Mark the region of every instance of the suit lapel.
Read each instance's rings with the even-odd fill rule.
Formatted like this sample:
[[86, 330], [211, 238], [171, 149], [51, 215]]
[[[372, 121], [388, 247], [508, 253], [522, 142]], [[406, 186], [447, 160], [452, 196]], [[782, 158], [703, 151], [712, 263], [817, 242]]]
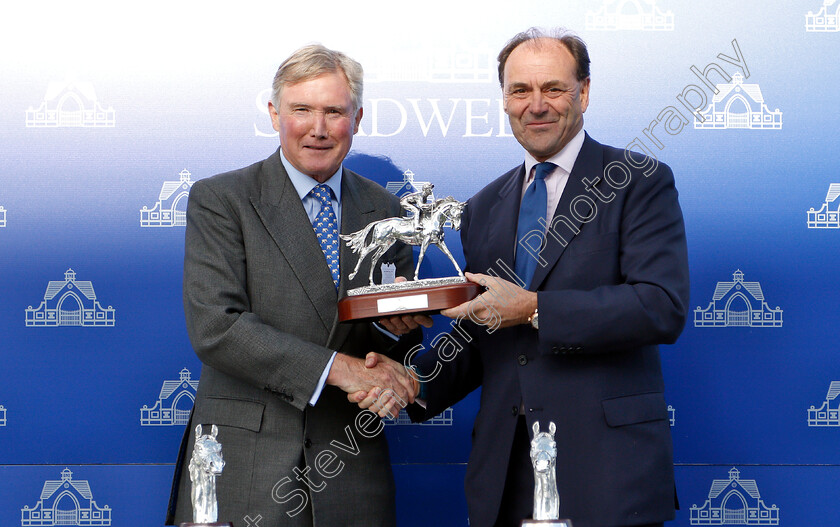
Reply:
[[483, 272], [487, 269], [496, 267], [496, 258], [500, 258], [510, 269], [514, 269], [517, 226], [522, 188], [524, 180], [524, 164], [517, 169], [512, 170], [508, 179], [499, 192], [497, 202], [491, 206], [489, 217], [488, 240], [492, 240], [485, 246], [495, 248], [490, 261], [486, 262], [486, 269], [474, 269], [474, 272]]
[[[366, 200], [360, 188], [357, 175], [351, 171], [344, 169], [342, 177], [342, 195], [341, 234], [349, 234], [362, 229], [370, 222], [375, 220], [375, 209], [370, 200]], [[344, 297], [348, 289], [361, 286], [368, 285], [368, 276], [367, 267], [363, 265], [360, 271], [351, 284], [348, 276], [356, 264], [358, 256], [351, 251], [345, 242], [341, 240], [339, 256], [341, 277], [338, 294], [339, 298]], [[338, 324], [336, 319], [331, 331], [327, 344], [333, 349], [340, 349], [349, 334], [351, 326], [347, 324]]]
[[571, 205], [579, 195], [589, 197], [582, 179], [587, 176], [593, 179], [597, 177], [603, 180], [603, 150], [600, 144], [593, 140], [586, 134], [585, 139], [571, 172], [556, 209], [552, 218], [556, 219], [560, 216], [567, 218], [573, 229], [563, 223], [558, 224], [556, 232], [565, 240], [564, 244], [549, 233], [546, 236], [546, 243], [540, 254], [546, 262], [545, 266], [537, 265], [529, 290], [536, 291], [560, 258], [568, 245], [580, 229], [583, 220], [592, 212], [586, 201], [578, 200], [574, 210], [575, 214], [571, 214]]
[[276, 153], [265, 161], [259, 176], [261, 184], [261, 196], [251, 196], [252, 204], [264, 225], [297, 277], [310, 301], [318, 313], [321, 323], [330, 332], [335, 323], [337, 311], [336, 305], [337, 295], [328, 266], [311, 224], [300, 199], [280, 160], [279, 154]]

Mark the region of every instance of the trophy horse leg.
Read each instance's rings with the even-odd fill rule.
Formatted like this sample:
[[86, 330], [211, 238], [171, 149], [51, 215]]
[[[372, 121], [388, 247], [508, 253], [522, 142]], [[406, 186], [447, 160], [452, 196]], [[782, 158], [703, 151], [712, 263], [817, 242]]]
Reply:
[[419, 270], [425, 254], [430, 242], [430, 238], [424, 237], [422, 241], [420, 252], [415, 270], [414, 277], [414, 281], [418, 280]]
[[388, 250], [394, 244], [395, 240], [391, 237], [384, 241], [387, 242], [383, 245], [378, 245], [376, 251], [374, 255], [371, 259], [371, 264], [369, 278], [369, 286], [375, 286], [373, 277], [376, 265], [379, 260]]
[[441, 251], [445, 253], [456, 269], [458, 273], [459, 277], [463, 278], [464, 276], [463, 272], [460, 268], [453, 256], [447, 247], [443, 240], [435, 244], [441, 249]]

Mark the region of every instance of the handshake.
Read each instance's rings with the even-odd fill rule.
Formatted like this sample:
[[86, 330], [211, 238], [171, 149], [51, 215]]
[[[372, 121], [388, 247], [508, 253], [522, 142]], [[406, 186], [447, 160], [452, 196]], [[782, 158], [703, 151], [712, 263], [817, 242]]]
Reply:
[[[348, 402], [355, 403], [362, 409], [368, 409], [382, 417], [396, 418], [403, 407], [413, 402], [419, 393], [420, 384], [416, 374], [399, 363], [381, 354], [369, 352], [364, 360], [339, 353], [336, 356], [327, 378], [327, 383], [338, 387], [347, 393]], [[394, 335], [402, 335], [421, 325], [431, 328], [432, 322], [431, 318], [421, 315], [393, 317], [379, 322]]]

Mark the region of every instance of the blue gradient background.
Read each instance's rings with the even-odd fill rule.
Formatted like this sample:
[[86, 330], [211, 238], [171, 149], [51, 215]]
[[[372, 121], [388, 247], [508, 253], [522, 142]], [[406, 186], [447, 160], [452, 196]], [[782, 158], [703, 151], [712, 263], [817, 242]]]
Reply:
[[[692, 281], [691, 306], [707, 307], [718, 281], [730, 281], [736, 268], [761, 285], [769, 306], [785, 310], [782, 328], [695, 328], [690, 320], [678, 344], [662, 347], [668, 401], [677, 411], [673, 429], [681, 510], [672, 525], [689, 525], [689, 507], [704, 503], [711, 483], [736, 466], [744, 479], [755, 479], [766, 505], [778, 504], [784, 526], [840, 525], [837, 491], [840, 487], [840, 428], [807, 427], [807, 408], [821, 405], [831, 381], [840, 380], [840, 357], [837, 353], [839, 231], [806, 228], [806, 210], [821, 207], [829, 183], [840, 182], [838, 103], [840, 33], [806, 33], [804, 15], [820, 8], [821, 0], [782, 3], [662, 0], [656, 5], [675, 14], [674, 32], [585, 31], [585, 13], [601, 8], [601, 0], [581, 2], [424, 2], [422, 6], [369, 1], [352, 7], [333, 1], [310, 11], [286, 2], [231, 3], [215, 9], [202, 2], [156, 3], [120, 9], [107, 2], [57, 3], [0, 7], [0, 205], [7, 209], [7, 226], [0, 231], [0, 402], [7, 410], [8, 425], [0, 428], [0, 525], [20, 525], [20, 508], [36, 505], [44, 481], [60, 479], [61, 469], [70, 467], [76, 479], [89, 481], [96, 503], [113, 507], [113, 526], [161, 525], [182, 427], [140, 427], [139, 409], [156, 401], [162, 383], [186, 367], [197, 377], [200, 367], [185, 333], [181, 300], [183, 228], [140, 228], [139, 209], [154, 206], [163, 181], [175, 180], [185, 167], [195, 180], [264, 159], [277, 148], [277, 138], [258, 135], [272, 131], [264, 105], [275, 67], [294, 49], [312, 40], [348, 52], [374, 75], [418, 65], [438, 51], [484, 51], [492, 58], [511, 35], [532, 25], [563, 25], [575, 29], [588, 43], [592, 61], [592, 92], [585, 127], [596, 140], [621, 147], [631, 142], [689, 84], [701, 84], [688, 67], [703, 68], [721, 53], [734, 56], [731, 41], [736, 38], [751, 73], [746, 83], [758, 83], [768, 107], [783, 111], [783, 130], [696, 130], [690, 125], [676, 136], [658, 135], [666, 147], [654, 153], [674, 170], [686, 220]], [[434, 181], [436, 194], [465, 200], [498, 175], [522, 162], [523, 155], [499, 109], [500, 87], [491, 82], [437, 83], [417, 80], [368, 82], [365, 88], [365, 115], [349, 166], [384, 184], [410, 168], [419, 181]], [[467, 525], [462, 482], [478, 395], [455, 406], [453, 427], [388, 426], [398, 488], [400, 525]], [[61, 280], [68, 267], [93, 284], [100, 302], [117, 310], [115, 328], [25, 328], [24, 309], [40, 303], [49, 280]], [[115, 108], [115, 128], [25, 128], [25, 110], [40, 106], [49, 83], [67, 78], [91, 82], [102, 106]], [[424, 136], [409, 100], [416, 98], [427, 122], [435, 98], [445, 121], [456, 107], [446, 136], [435, 123]], [[373, 137], [373, 106], [379, 104], [378, 130], [386, 134], [397, 128], [400, 115], [386, 98], [398, 101], [407, 111], [406, 127], [397, 135]], [[450, 274], [450, 263], [430, 250], [425, 276]], [[473, 131], [488, 137], [467, 137], [466, 99], [473, 100]], [[450, 233], [446, 243], [461, 257], [457, 233]], [[373, 162], [363, 156], [386, 156], [391, 164]]]

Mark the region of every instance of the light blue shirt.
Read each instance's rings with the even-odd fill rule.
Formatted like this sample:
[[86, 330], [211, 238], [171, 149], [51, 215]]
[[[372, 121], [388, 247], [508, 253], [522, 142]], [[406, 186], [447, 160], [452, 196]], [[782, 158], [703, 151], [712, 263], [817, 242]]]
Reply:
[[[281, 161], [301, 200], [310, 222], [314, 222], [321, 209], [320, 201], [309, 192], [318, 185], [318, 182], [310, 176], [304, 174], [295, 168], [284, 156], [281, 148], [280, 155]], [[332, 189], [332, 207], [339, 225], [341, 224], [341, 185], [343, 166], [340, 166], [336, 172], [324, 183]], [[314, 406], [319, 398], [324, 386], [337, 352], [334, 351], [323, 372], [309, 402], [309, 406]]]
[[[319, 200], [310, 194], [311, 190], [317, 186], [318, 182], [313, 178], [297, 170], [284, 156], [281, 149], [280, 154], [281, 161], [293, 184], [300, 198], [311, 223], [313, 223], [319, 213], [321, 208]], [[332, 199], [332, 206], [339, 225], [341, 225], [341, 184], [342, 180], [343, 166], [340, 166], [336, 172], [324, 183], [331, 188], [333, 194]]]

